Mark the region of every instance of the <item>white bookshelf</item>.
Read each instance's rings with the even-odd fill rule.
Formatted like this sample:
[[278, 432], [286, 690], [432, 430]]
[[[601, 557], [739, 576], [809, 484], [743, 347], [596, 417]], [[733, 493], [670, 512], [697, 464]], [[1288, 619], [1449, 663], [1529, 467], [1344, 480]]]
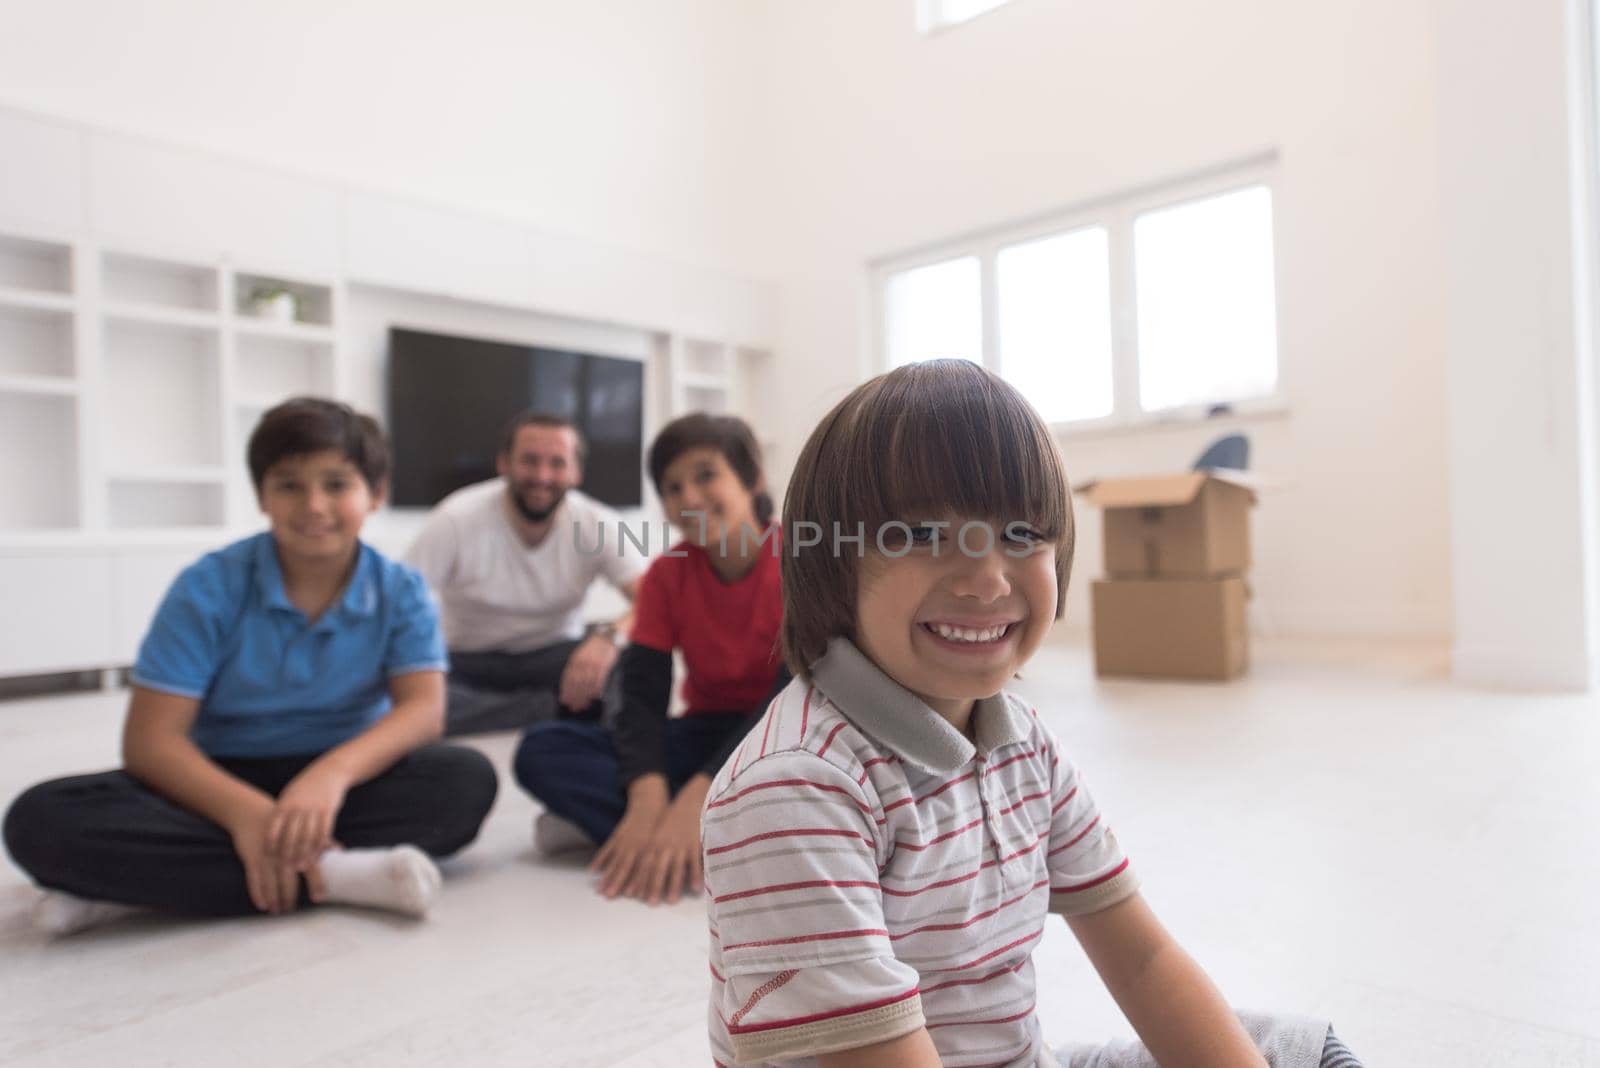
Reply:
[[671, 412], [673, 416], [699, 411], [720, 414], [732, 413], [736, 378], [735, 358], [732, 347], [726, 343], [675, 335], [668, 342]]
[[8, 394], [55, 396], [75, 396], [78, 391], [78, 384], [73, 379], [39, 375], [16, 375], [0, 374], [0, 395]]
[[53, 394], [9, 387], [0, 381], [0, 485], [15, 488], [0, 496], [0, 529], [19, 531], [72, 529], [80, 525], [79, 493], [78, 418], [76, 398], [69, 394]]
[[[256, 509], [243, 454], [248, 436], [265, 410], [293, 395], [337, 393], [342, 287], [332, 280], [300, 277], [160, 250], [109, 247], [30, 234], [0, 232], [0, 483], [9, 489], [0, 501], [0, 539], [64, 533], [78, 538], [134, 532], [218, 531], [251, 523]], [[268, 291], [290, 297], [270, 306], [255, 299]]]
[[109, 525], [118, 530], [172, 530], [221, 527], [224, 523], [224, 479], [194, 479], [178, 476], [167, 480], [153, 474], [142, 474], [134, 479], [111, 478], [107, 484]]
[[9, 293], [0, 293], [0, 376], [20, 381], [35, 380], [70, 382], [75, 379], [75, 317], [70, 298], [55, 298], [66, 302], [63, 306], [49, 306], [16, 297]]
[[669, 392], [672, 417], [696, 411], [736, 415], [746, 420], [754, 430], [766, 466], [773, 467], [777, 443], [771, 429], [773, 394], [772, 360], [769, 350], [722, 341], [675, 335], [667, 340]]
[[0, 287], [0, 307], [25, 310], [30, 309], [47, 312], [70, 312], [76, 307], [72, 294], [29, 290], [15, 287]]
[[[305, 395], [338, 396], [339, 389], [340, 332], [342, 289], [333, 279], [310, 279], [245, 270], [231, 272], [227, 297], [225, 366], [228, 475], [223, 505], [230, 525], [238, 527], [251, 523], [259, 512], [245, 462], [248, 439], [264, 412], [291, 397]], [[274, 317], [281, 310], [259, 304], [254, 299], [266, 293], [287, 294], [292, 298], [293, 318]]]
[[257, 333], [241, 330], [236, 332], [234, 342], [235, 363], [234, 396], [237, 404], [264, 409], [290, 396], [306, 394], [328, 395], [333, 389], [333, 359], [335, 346], [331, 335], [309, 336], [291, 334]]
[[23, 294], [69, 296], [73, 291], [73, 250], [70, 244], [26, 235], [0, 234], [0, 290], [17, 292]]
[[[263, 410], [292, 393], [315, 391], [346, 398], [370, 396], [382, 372], [367, 359], [379, 343], [365, 318], [348, 315], [349, 286], [371, 287], [395, 304], [415, 297], [463, 303], [461, 333], [487, 330], [508, 313], [530, 313], [648, 332], [663, 342], [646, 372], [654, 423], [671, 408], [665, 341], [678, 332], [701, 338], [761, 338], [775, 333], [776, 292], [770, 284], [716, 271], [686, 271], [668, 261], [446, 205], [426, 204], [14, 111], [0, 127], [0, 592], [0, 677], [126, 664], [171, 576], [199, 553], [260, 525], [244, 462], [244, 443]], [[145, 398], [142, 425], [128, 414], [130, 388], [165, 398], [205, 398], [200, 412], [154, 408], [168, 402]], [[279, 322], [250, 297], [262, 285], [285, 288], [295, 297], [288, 321]], [[707, 379], [694, 386], [707, 405], [728, 402], [740, 387]], [[148, 359], [151, 336], [173, 341]]]
[[101, 250], [97, 289], [90, 302], [98, 307], [98, 358], [102, 393], [99, 468], [103, 490], [99, 512], [110, 530], [141, 530], [221, 526], [225, 519], [223, 508], [222, 265], [121, 250]]
[[179, 322], [184, 319], [181, 313], [188, 312], [200, 320], [214, 320], [220, 311], [220, 268], [215, 265], [200, 264], [120, 252], [103, 252], [100, 296], [107, 306], [120, 306], [131, 310], [134, 315], [145, 310], [160, 317], [161, 312], [179, 313]]
[[735, 346], [733, 350], [734, 364], [738, 371], [733, 386], [734, 410], [750, 423], [762, 452], [769, 479], [773, 479], [787, 470], [785, 457], [781, 456], [777, 432], [778, 397], [775, 364], [771, 350], [749, 346]]
[[0, 530], [41, 531], [77, 528], [82, 521], [80, 423], [79, 297], [74, 279], [78, 251], [71, 242], [32, 235], [0, 233], [0, 483], [9, 489], [0, 498]]

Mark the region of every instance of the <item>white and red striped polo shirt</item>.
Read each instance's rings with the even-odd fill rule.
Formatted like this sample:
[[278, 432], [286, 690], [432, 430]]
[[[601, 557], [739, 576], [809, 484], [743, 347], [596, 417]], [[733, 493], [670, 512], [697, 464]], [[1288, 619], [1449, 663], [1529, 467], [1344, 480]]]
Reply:
[[1021, 700], [1003, 693], [977, 703], [973, 714], [976, 745], [879, 670], [849, 642], [837, 638], [807, 680], [797, 679], [780, 695], [713, 783], [703, 815], [703, 847], [711, 929], [711, 1043], [718, 1064], [810, 1064], [816, 1055], [886, 1041], [926, 1026], [945, 1066], [1051, 1064], [1036, 1020], [1031, 955], [1049, 911], [1075, 915], [1103, 909], [1135, 893], [1138, 879], [1050, 734]]

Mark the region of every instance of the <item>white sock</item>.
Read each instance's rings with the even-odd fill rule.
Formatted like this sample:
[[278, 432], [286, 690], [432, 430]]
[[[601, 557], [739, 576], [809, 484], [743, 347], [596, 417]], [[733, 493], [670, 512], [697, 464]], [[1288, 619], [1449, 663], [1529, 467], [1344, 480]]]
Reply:
[[596, 845], [585, 832], [574, 823], [548, 812], [542, 812], [534, 819], [533, 834], [535, 850], [543, 857], [552, 857], [559, 854], [584, 849], [593, 849]]
[[321, 902], [361, 906], [398, 912], [418, 917], [423, 916], [436, 898], [443, 881], [436, 864], [420, 849], [410, 844], [397, 847], [330, 850], [321, 855], [318, 862], [325, 889]]
[[135, 906], [82, 898], [61, 891], [45, 890], [35, 904], [31, 916], [33, 924], [40, 931], [54, 936], [68, 935], [85, 929], [112, 921], [141, 910]]

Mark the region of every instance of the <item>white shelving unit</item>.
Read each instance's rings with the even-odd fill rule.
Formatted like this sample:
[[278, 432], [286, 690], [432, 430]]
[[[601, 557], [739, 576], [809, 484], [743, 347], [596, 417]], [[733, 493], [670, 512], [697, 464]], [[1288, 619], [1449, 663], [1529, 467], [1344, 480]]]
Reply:
[[0, 484], [17, 488], [0, 497], [0, 529], [27, 531], [75, 528], [81, 521], [79, 374], [79, 300], [74, 283], [77, 250], [70, 242], [27, 235], [0, 234]]
[[98, 294], [100, 375], [103, 388], [101, 469], [104, 481], [103, 513], [107, 527], [114, 530], [208, 527], [223, 525], [223, 436], [221, 266], [110, 250], [101, 253]]
[[[218, 530], [250, 523], [256, 508], [244, 459], [245, 442], [264, 411], [293, 395], [337, 392], [342, 289], [335, 281], [288, 276], [162, 251], [104, 247], [30, 234], [0, 233], [0, 484], [15, 488], [0, 500], [0, 537], [40, 533], [111, 534], [122, 531]], [[260, 317], [257, 296], [267, 291], [291, 295], [292, 319]]]
[[725, 342], [674, 335], [667, 342], [670, 412], [672, 417], [696, 411], [739, 415], [752, 425], [768, 468], [774, 464], [777, 445], [764, 416], [770, 412], [773, 396], [770, 351]]
[[[759, 340], [776, 332], [776, 289], [769, 283], [714, 270], [685, 270], [667, 260], [473, 211], [349, 187], [12, 109], [0, 126], [0, 677], [128, 664], [162, 592], [186, 562], [260, 523], [243, 459], [245, 441], [264, 409], [297, 392], [368, 396], [377, 370], [365, 358], [377, 342], [369, 321], [348, 314], [351, 285], [460, 305], [449, 313], [489, 327], [506, 313], [529, 313], [653, 333], [662, 342], [645, 373], [654, 424], [672, 406], [666, 360], [668, 335]], [[263, 289], [285, 289], [294, 299], [289, 322], [277, 322], [252, 296]], [[707, 379], [695, 384], [700, 401], [719, 407], [736, 395], [734, 382]]]
[[0, 484], [18, 487], [18, 491], [0, 496], [0, 528], [22, 531], [72, 529], [78, 525], [80, 511], [76, 484], [78, 476], [77, 403], [74, 396], [13, 389], [0, 384]]
[[[227, 389], [227, 490], [224, 505], [230, 524], [246, 525], [258, 512], [254, 493], [244, 462], [249, 436], [263, 414], [276, 404], [297, 395], [337, 396], [339, 387], [339, 324], [342, 320], [342, 287], [333, 280], [315, 280], [249, 271], [234, 271], [229, 274], [225, 333], [228, 358], [225, 362]], [[292, 299], [296, 315], [289, 322], [261, 316], [254, 298], [264, 293], [288, 293]]]
[[75, 375], [75, 332], [74, 309], [70, 298], [35, 298], [19, 290], [0, 291], [0, 374], [21, 383], [31, 380], [47, 385], [73, 382]]
[[7, 290], [38, 297], [53, 295], [69, 298], [73, 291], [73, 250], [69, 244], [31, 236], [0, 234], [0, 290]]
[[732, 410], [736, 375], [734, 356], [730, 346], [720, 341], [711, 341], [676, 335], [669, 340], [669, 378], [673, 416], [695, 411], [723, 414]]
[[776, 481], [787, 472], [786, 457], [780, 455], [779, 444], [775, 431], [775, 420], [778, 396], [773, 356], [770, 350], [745, 346], [735, 346], [733, 350], [734, 364], [738, 370], [733, 395], [734, 410], [744, 416], [751, 424], [762, 452], [769, 479]]

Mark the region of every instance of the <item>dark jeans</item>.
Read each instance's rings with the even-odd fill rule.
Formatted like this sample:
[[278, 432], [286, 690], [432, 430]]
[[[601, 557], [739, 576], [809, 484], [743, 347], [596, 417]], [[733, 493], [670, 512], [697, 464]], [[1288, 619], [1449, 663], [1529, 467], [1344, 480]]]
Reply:
[[[13, 859], [42, 887], [83, 897], [182, 913], [219, 916], [253, 914], [243, 867], [224, 828], [151, 790], [126, 772], [120, 770], [53, 780], [32, 787], [14, 801], [4, 820], [4, 842]], [[492, 763], [475, 749], [433, 744], [406, 755], [378, 777], [351, 788], [336, 819], [334, 838], [348, 848], [413, 844], [436, 858], [455, 853], [474, 839], [494, 800], [498, 784]], [[289, 757], [214, 760], [225, 771], [275, 796], [319, 754]], [[300, 905], [309, 902], [302, 884]]]
[[598, 719], [604, 698], [583, 709], [568, 709], [556, 700], [562, 674], [578, 642], [568, 640], [525, 653], [483, 652], [450, 652], [451, 669], [447, 679], [447, 735], [458, 735], [517, 728], [564, 718]]
[[[596, 723], [558, 722], [533, 726], [524, 734], [514, 758], [516, 780], [550, 812], [579, 826], [597, 845], [607, 840], [624, 814], [627, 798], [620, 778], [618, 757], [608, 730]], [[669, 789], [674, 795], [717, 752], [730, 732], [740, 729], [746, 719], [743, 713], [686, 716], [668, 719], [664, 733]]]

